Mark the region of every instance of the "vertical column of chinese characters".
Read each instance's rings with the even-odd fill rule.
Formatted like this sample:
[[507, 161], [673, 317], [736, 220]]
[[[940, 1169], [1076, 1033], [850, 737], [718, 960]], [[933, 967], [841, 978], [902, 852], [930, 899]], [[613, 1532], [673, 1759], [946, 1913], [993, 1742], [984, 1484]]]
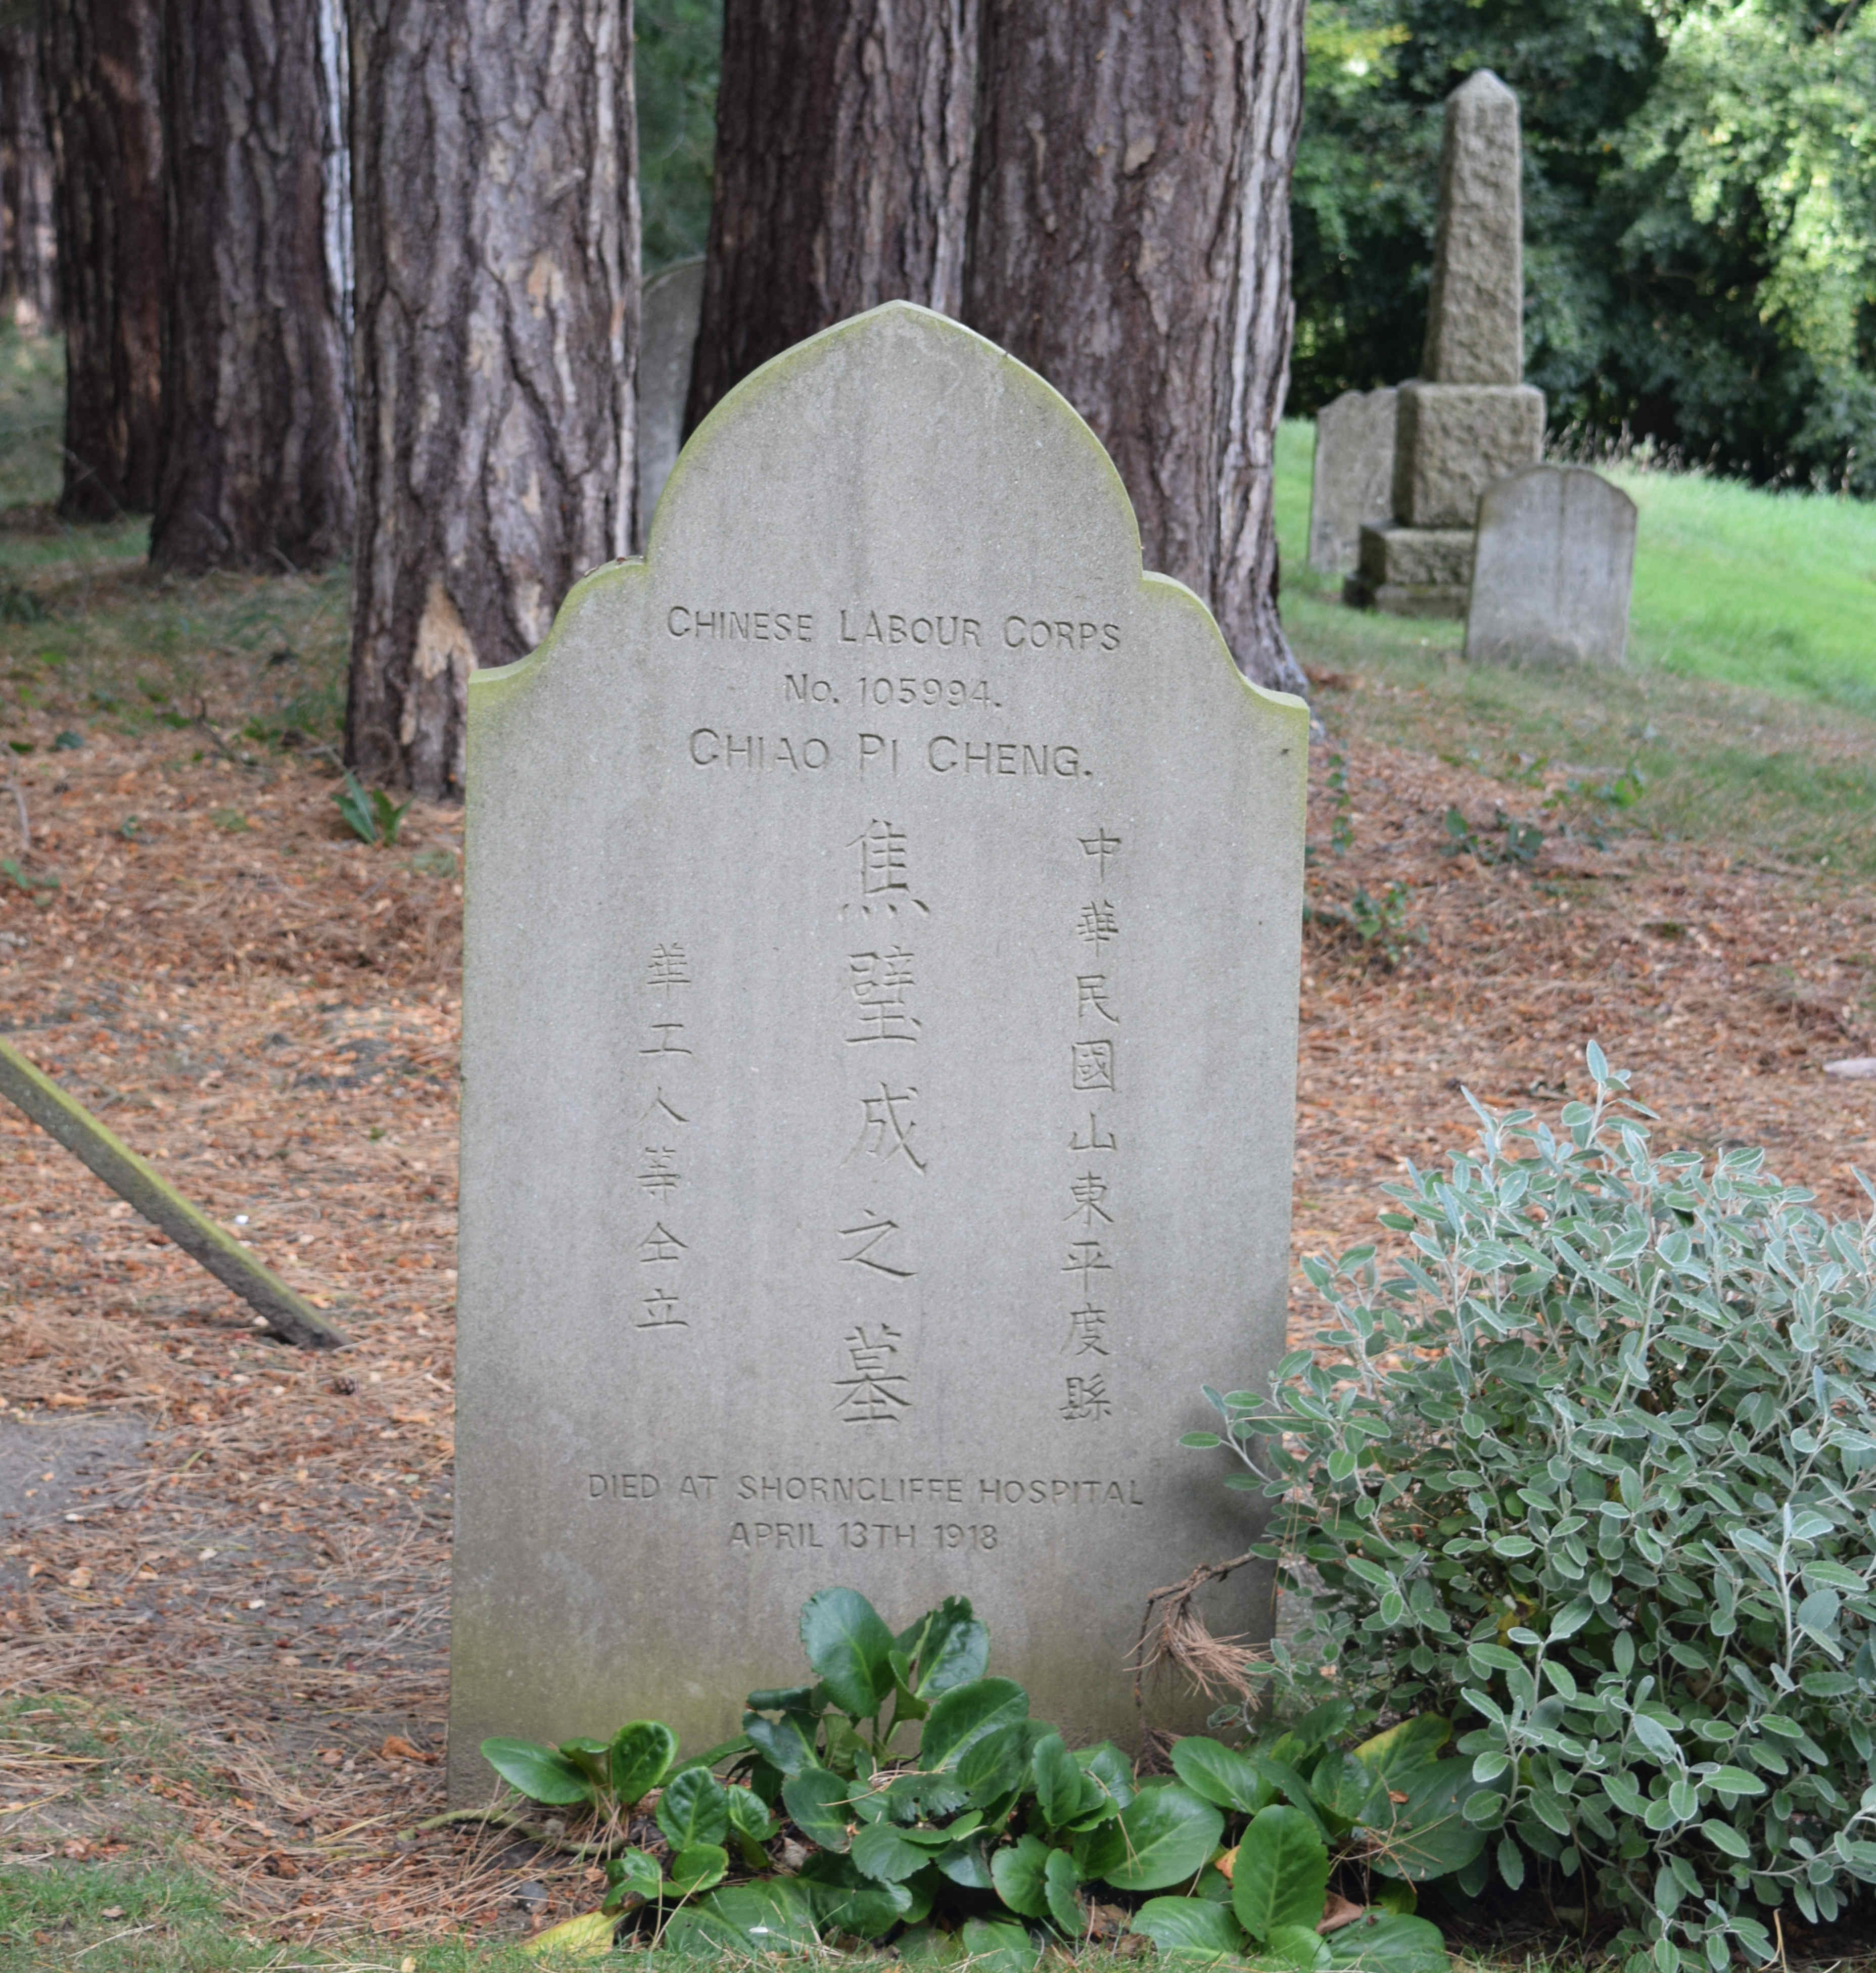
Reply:
[[691, 1072], [695, 1058], [684, 1014], [685, 990], [693, 983], [686, 948], [675, 942], [659, 944], [650, 950], [640, 994], [645, 1009], [638, 1051], [640, 1144], [634, 1166], [636, 1188], [646, 1202], [637, 1214], [650, 1223], [634, 1247], [627, 1311], [635, 1330], [674, 1334], [688, 1330], [697, 1311], [686, 1293], [683, 1264], [691, 1248], [676, 1229], [686, 1223], [681, 1193], [695, 1181], [685, 1140], [696, 1117]]
[[837, 992], [842, 1011], [840, 1051], [849, 1065], [843, 1072], [856, 1101], [856, 1135], [841, 1163], [847, 1198], [832, 1221], [840, 1264], [853, 1267], [871, 1309], [842, 1336], [833, 1383], [835, 1416], [866, 1430], [900, 1422], [914, 1407], [903, 1360], [910, 1284], [916, 1277], [906, 1225], [907, 1209], [927, 1168], [918, 1134], [920, 1076], [916, 1067], [924, 1025], [917, 1006], [917, 957], [910, 939], [928, 908], [912, 892], [905, 834], [889, 821], [876, 819], [847, 846], [848, 890], [840, 914], [847, 932]]
[[1118, 1087], [1118, 1029], [1121, 1020], [1115, 989], [1115, 966], [1120, 929], [1117, 908], [1108, 895], [1108, 865], [1121, 851], [1121, 839], [1099, 827], [1090, 836], [1076, 839], [1092, 894], [1075, 917], [1074, 1029], [1069, 1047], [1069, 1083], [1077, 1108], [1086, 1102], [1085, 1123], [1077, 1122], [1069, 1134], [1068, 1211], [1061, 1216], [1070, 1229], [1063, 1273], [1072, 1278], [1066, 1330], [1059, 1353], [1069, 1360], [1059, 1414], [1070, 1423], [1088, 1423], [1106, 1418], [1113, 1409], [1107, 1381], [1115, 1301], [1116, 1251], [1111, 1199], [1118, 1147], [1114, 1124]]

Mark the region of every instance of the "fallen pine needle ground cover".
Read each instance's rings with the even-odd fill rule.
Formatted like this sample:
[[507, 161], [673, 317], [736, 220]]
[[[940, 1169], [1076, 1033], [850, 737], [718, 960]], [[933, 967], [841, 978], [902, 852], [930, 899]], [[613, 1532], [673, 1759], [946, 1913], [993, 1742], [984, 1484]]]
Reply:
[[[11, 679], [0, 741], [0, 1027], [354, 1339], [338, 1356], [297, 1353], [256, 1334], [250, 1315], [21, 1117], [0, 1120], [0, 1965], [456, 1965], [456, 1942], [516, 1939], [596, 1902], [589, 1866], [496, 1831], [421, 1825], [441, 1811], [450, 1494], [460, 814], [418, 807], [391, 847], [359, 843], [339, 820], [330, 720], [342, 648], [342, 583], [222, 578], [165, 588], [80, 538], [61, 560], [38, 538], [14, 572], [31, 607], [0, 626]], [[1863, 883], [1872, 818], [1845, 813], [1835, 866], [1765, 833], [1776, 802], [1729, 836], [1724, 811], [1672, 833], [1622, 795], [1621, 764], [1570, 753], [1569, 708], [1602, 717], [1596, 682], [1558, 689], [1556, 758], [1531, 754], [1515, 712], [1465, 699], [1446, 646], [1298, 613], [1298, 643], [1318, 669], [1295, 1192], [1297, 1251], [1336, 1250], [1372, 1235], [1380, 1183], [1469, 1141], [1466, 1088], [1488, 1104], [1553, 1108], [1580, 1083], [1583, 1044], [1596, 1038], [1679, 1144], [1757, 1144], [1837, 1212], [1861, 1209], [1854, 1167], [1876, 1166], [1876, 1084], [1827, 1075], [1826, 1062], [1876, 1053], [1876, 906]], [[1826, 738], [1848, 772], [1868, 771], [1872, 734], [1843, 715]], [[1684, 721], [1726, 722], [1730, 687], [1676, 686]]]

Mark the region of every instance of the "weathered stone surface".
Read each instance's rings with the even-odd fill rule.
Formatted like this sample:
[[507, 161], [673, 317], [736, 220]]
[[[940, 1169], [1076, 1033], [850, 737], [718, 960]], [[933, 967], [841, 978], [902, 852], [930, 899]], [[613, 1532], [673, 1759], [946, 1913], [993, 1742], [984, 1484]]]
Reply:
[[1344, 584], [1344, 601], [1403, 617], [1464, 618], [1472, 567], [1474, 536], [1470, 530], [1370, 527], [1361, 529], [1360, 566]]
[[701, 309], [704, 260], [699, 257], [669, 266], [645, 285], [642, 298], [638, 371], [637, 441], [637, 509], [635, 549], [642, 552], [656, 505], [681, 446], [683, 423]]
[[1462, 620], [1466, 613], [1468, 592], [1463, 585], [1436, 584], [1419, 585], [1390, 584], [1370, 587], [1359, 574], [1348, 579], [1344, 587], [1344, 600], [1356, 607], [1373, 609], [1382, 613], [1409, 618]]
[[1347, 574], [1356, 569], [1363, 525], [1384, 522], [1391, 517], [1397, 394], [1392, 387], [1365, 392], [1345, 391], [1317, 413], [1307, 564], [1318, 571]]
[[[899, 303], [833, 328], [772, 362], [721, 403], [683, 453], [653, 519], [647, 558], [606, 566], [574, 589], [541, 650], [470, 682], [450, 1787], [459, 1800], [486, 1791], [481, 1737], [607, 1733], [628, 1716], [666, 1717], [692, 1749], [735, 1731], [748, 1689], [798, 1677], [797, 1608], [817, 1587], [850, 1583], [902, 1622], [949, 1592], [971, 1595], [992, 1628], [994, 1660], [1074, 1741], [1138, 1733], [1125, 1661], [1145, 1593], [1200, 1559], [1241, 1549], [1256, 1514], [1177, 1437], [1206, 1422], [1200, 1379], [1255, 1387], [1284, 1343], [1308, 708], [1244, 682], [1208, 613], [1184, 587], [1141, 571], [1137, 528], [1118, 476], [1085, 426], [1043, 381], [957, 323]], [[1266, 1624], [1269, 1587], [1231, 1579], [1211, 1613], [1221, 1631]]]
[[1545, 403], [1541, 392], [1527, 386], [1451, 386], [1415, 381], [1400, 386], [1393, 517], [1396, 522], [1423, 529], [1469, 528], [1475, 525], [1478, 496], [1491, 483], [1538, 461], [1542, 452]]
[[1420, 529], [1391, 527], [1365, 527], [1361, 530], [1360, 574], [1371, 587], [1385, 585], [1455, 585], [1462, 589], [1472, 581], [1474, 536], [1466, 529]]
[[1451, 94], [1446, 102], [1435, 254], [1421, 373], [1429, 381], [1458, 384], [1517, 384], [1522, 378], [1521, 169], [1518, 103], [1515, 93], [1491, 71], [1481, 69]]
[[1637, 522], [1635, 504], [1619, 489], [1587, 468], [1538, 466], [1516, 473], [1488, 489], [1480, 501], [1475, 564], [1467, 625], [1465, 655], [1469, 660], [1545, 665], [1622, 663], [1625, 651]]

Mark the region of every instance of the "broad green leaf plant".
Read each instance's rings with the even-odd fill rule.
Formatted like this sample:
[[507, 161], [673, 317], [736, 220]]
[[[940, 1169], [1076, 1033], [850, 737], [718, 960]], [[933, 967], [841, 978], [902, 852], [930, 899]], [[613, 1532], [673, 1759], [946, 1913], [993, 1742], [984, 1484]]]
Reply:
[[[1141, 1779], [1113, 1744], [1077, 1750], [1030, 1712], [1021, 1686], [987, 1674], [989, 1638], [967, 1602], [953, 1598], [896, 1634], [856, 1592], [834, 1587], [812, 1597], [800, 1618], [809, 1682], [751, 1693], [738, 1739], [683, 1762], [668, 1728], [634, 1721], [607, 1741], [485, 1741], [484, 1756], [524, 1796], [562, 1808], [584, 1805], [601, 1821], [608, 1889], [603, 1915], [683, 1951], [741, 1955], [805, 1948], [835, 1935], [898, 1944], [903, 1955], [981, 1960], [995, 1973], [1030, 1973], [1045, 1945], [1088, 1937], [1092, 1899], [1128, 1907], [1134, 1929], [1179, 1959], [1234, 1957], [1298, 1970], [1373, 1965], [1385, 1973], [1446, 1973], [1439, 1930], [1413, 1913], [1415, 1885], [1475, 1857], [1482, 1840], [1455, 1808], [1469, 1765], [1441, 1754], [1444, 1722], [1409, 1720], [1347, 1752], [1330, 1742], [1351, 1710], [1337, 1704], [1251, 1752], [1195, 1736], [1175, 1744], [1174, 1774]], [[1324, 1935], [1331, 1870], [1344, 1858], [1371, 1864], [1389, 1880], [1383, 1893]], [[810, 1847], [794, 1869], [781, 1869], [767, 1847], [790, 1827]], [[598, 1936], [589, 1913], [566, 1936], [588, 1950]]]
[[1278, 1366], [1271, 1395], [1210, 1393], [1224, 1428], [1187, 1443], [1234, 1451], [1245, 1467], [1227, 1482], [1279, 1501], [1267, 1548], [1311, 1616], [1294, 1647], [1277, 1646], [1278, 1671], [1321, 1692], [1324, 1670], [1364, 1712], [1449, 1713], [1468, 1765], [1452, 1798], [1480, 1847], [1455, 1879], [1468, 1892], [1545, 1873], [1553, 1903], [1619, 1916], [1629, 1973], [1671, 1973], [1774, 1958], [1773, 1912], [1831, 1921], [1876, 1876], [1876, 1223], [1829, 1223], [1809, 1193], [1770, 1176], [1758, 1150], [1657, 1153], [1628, 1081], [1590, 1046], [1591, 1099], [1566, 1105], [1557, 1124], [1482, 1108], [1478, 1150], [1387, 1189], [1404, 1257], [1384, 1264], [1372, 1247], [1305, 1264], [1334, 1325]]

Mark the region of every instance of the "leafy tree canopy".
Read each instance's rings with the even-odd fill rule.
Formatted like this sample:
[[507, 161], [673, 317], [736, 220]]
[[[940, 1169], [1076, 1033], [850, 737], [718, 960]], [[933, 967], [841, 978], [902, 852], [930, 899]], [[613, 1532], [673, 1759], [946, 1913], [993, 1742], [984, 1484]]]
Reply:
[[1524, 131], [1527, 375], [1550, 396], [1551, 420], [1606, 436], [1626, 429], [1753, 479], [1820, 484], [1876, 496], [1876, 15], [1861, 4], [1823, 7], [1796, 0], [1311, 0], [1305, 129], [1295, 180], [1297, 345], [1292, 406], [1310, 411], [1342, 389], [1400, 381], [1417, 368], [1431, 257], [1442, 101], [1476, 67], [1491, 67], [1520, 93]]

